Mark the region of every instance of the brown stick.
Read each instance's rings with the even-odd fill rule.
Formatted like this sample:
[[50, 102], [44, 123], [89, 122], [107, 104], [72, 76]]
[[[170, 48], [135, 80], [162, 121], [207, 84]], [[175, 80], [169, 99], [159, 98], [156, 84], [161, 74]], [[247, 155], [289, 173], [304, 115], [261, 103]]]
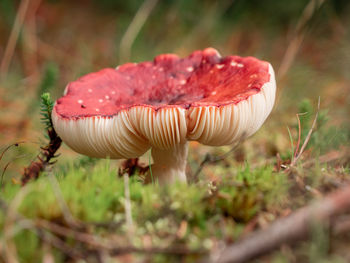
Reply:
[[[309, 0], [309, 3], [305, 7], [301, 16], [296, 26], [292, 37], [289, 42], [284, 55], [281, 61], [282, 61], [279, 67], [276, 75], [276, 79], [278, 83], [282, 83], [287, 75], [288, 72], [294, 61], [306, 35], [307, 31], [307, 26], [309, 22], [312, 18], [316, 12], [322, 5], [326, 0]], [[280, 85], [278, 91], [276, 99], [276, 106], [280, 102], [282, 95], [284, 85]]]
[[25, 185], [29, 180], [38, 178], [41, 172], [45, 170], [45, 168], [52, 164], [53, 164], [52, 159], [57, 156], [55, 155], [57, 151], [61, 145], [62, 141], [53, 128], [49, 128], [48, 131], [48, 135], [50, 140], [47, 146], [41, 148], [41, 152], [40, 153], [37, 157], [38, 161], [33, 161], [29, 166], [25, 168], [22, 177], [21, 182], [22, 180], [22, 185]]
[[22, 0], [19, 7], [11, 33], [8, 41], [6, 47], [3, 58], [0, 65], [0, 72], [1, 76], [3, 76], [7, 74], [8, 68], [10, 64], [12, 57], [14, 53], [17, 42], [20, 32], [22, 26], [24, 21], [29, 3], [29, 0]]
[[235, 263], [240, 262], [244, 262], [253, 259], [277, 249], [284, 244], [292, 244], [298, 241], [307, 239], [313, 224], [319, 224], [332, 223], [336, 216], [347, 211], [350, 211], [350, 185], [349, 185], [337, 191], [325, 198], [298, 210], [289, 216], [275, 221], [271, 226], [264, 230], [260, 230], [244, 239], [230, 246], [223, 250], [218, 259], [213, 262], [222, 263], [231, 262]]
[[308, 23], [316, 12], [322, 5], [326, 0], [310, 0], [308, 4], [306, 5], [300, 18], [296, 26], [292, 39], [290, 40], [283, 58], [277, 73], [277, 79], [282, 80], [285, 76], [291, 66], [302, 43], [306, 32], [306, 28]]
[[43, 230], [47, 230], [58, 236], [67, 237], [73, 238], [75, 240], [83, 243], [89, 246], [90, 249], [100, 250], [104, 250], [111, 255], [118, 255], [132, 253], [157, 254], [187, 255], [200, 255], [207, 254], [207, 250], [203, 248], [194, 249], [190, 249], [185, 246], [181, 245], [175, 245], [168, 247], [163, 248], [161, 247], [152, 247], [146, 248], [136, 247], [131, 245], [121, 246], [115, 243], [107, 238], [101, 238], [97, 236], [84, 232], [77, 231], [73, 229], [58, 225], [49, 221], [43, 220], [36, 220], [34, 224], [39, 229]]
[[158, 1], [159, 0], [145, 0], [143, 4], [142, 4], [129, 25], [127, 29], [120, 42], [119, 54], [120, 62], [124, 63], [130, 60], [131, 52], [131, 48], [134, 42], [134, 41], [142, 28], [146, 22], [153, 9], [154, 9]]

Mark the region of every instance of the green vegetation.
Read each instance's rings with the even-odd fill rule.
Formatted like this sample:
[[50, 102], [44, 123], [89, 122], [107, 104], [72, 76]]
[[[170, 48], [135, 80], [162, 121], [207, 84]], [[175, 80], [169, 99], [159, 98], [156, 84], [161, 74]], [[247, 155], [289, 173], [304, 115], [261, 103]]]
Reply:
[[[180, 183], [163, 187], [156, 185], [143, 185], [136, 177], [132, 177], [130, 183], [130, 199], [136, 235], [128, 241], [124, 207], [125, 198], [123, 178], [118, 178], [115, 169], [111, 168], [109, 160], [101, 160], [91, 168], [77, 167], [70, 162], [64, 169], [53, 172], [58, 181], [57, 186], [50, 180], [50, 174], [44, 174], [37, 180], [29, 184], [24, 188], [14, 184], [6, 184], [2, 191], [2, 197], [11, 207], [11, 202], [20, 192], [24, 193], [18, 205], [18, 211], [23, 217], [33, 220], [43, 219], [65, 225], [64, 215], [60, 203], [60, 198], [67, 204], [69, 211], [75, 219], [91, 225], [89, 231], [94, 231], [99, 236], [117, 235], [123, 238], [125, 242], [142, 247], [142, 238], [147, 236], [151, 239], [154, 246], [161, 247], [177, 244], [186, 245], [193, 249], [210, 249], [215, 241], [239, 235], [245, 224], [260, 212], [283, 206], [286, 202], [287, 188], [287, 179], [285, 174], [273, 172], [271, 167], [261, 168], [252, 171], [248, 167], [237, 170], [235, 175], [226, 176], [220, 183], [214, 185], [210, 184], [188, 185]], [[21, 257], [26, 262], [35, 262], [40, 256], [40, 242], [34, 233], [19, 229], [15, 239]], [[117, 224], [118, 228], [111, 232], [93, 227], [96, 222], [111, 224]], [[180, 227], [181, 222], [186, 222], [187, 230], [178, 237], [177, 233]], [[30, 238], [32, 247], [28, 249], [27, 244], [21, 241], [26, 237]], [[57, 195], [53, 187], [60, 187], [61, 196]], [[6, 219], [2, 216], [1, 221], [2, 226]], [[20, 222], [14, 226], [21, 228]], [[208, 240], [206, 245], [201, 241]]]

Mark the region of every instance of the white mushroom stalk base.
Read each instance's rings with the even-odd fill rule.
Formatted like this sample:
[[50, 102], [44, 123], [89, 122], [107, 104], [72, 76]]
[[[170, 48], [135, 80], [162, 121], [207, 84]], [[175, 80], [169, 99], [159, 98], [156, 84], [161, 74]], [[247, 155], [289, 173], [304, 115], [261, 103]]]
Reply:
[[165, 150], [157, 148], [151, 148], [152, 156], [154, 164], [150, 168], [149, 174], [146, 179], [146, 183], [150, 183], [152, 182], [162, 184], [166, 184], [173, 183], [177, 181], [186, 182], [186, 166], [188, 151], [188, 142], [183, 144], [177, 144], [172, 148]]

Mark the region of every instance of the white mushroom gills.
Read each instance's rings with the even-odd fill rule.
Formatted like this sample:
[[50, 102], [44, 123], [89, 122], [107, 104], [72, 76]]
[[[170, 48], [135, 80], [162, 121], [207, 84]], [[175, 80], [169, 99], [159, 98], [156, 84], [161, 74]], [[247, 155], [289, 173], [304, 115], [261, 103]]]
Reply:
[[[263, 85], [260, 92], [236, 104], [229, 104], [220, 107], [212, 106], [195, 106], [188, 109], [180, 107], [165, 107], [155, 111], [152, 107], [142, 106], [134, 106], [128, 110], [124, 110], [111, 117], [83, 117], [75, 119], [65, 118], [56, 113], [55, 107], [52, 114], [53, 125], [57, 133], [67, 145], [77, 152], [93, 157], [108, 157], [115, 159], [139, 157], [151, 147], [154, 163], [151, 167], [152, 177], [148, 176], [147, 181], [157, 181], [162, 184], [177, 181], [186, 181], [185, 173], [188, 141], [197, 141], [206, 145], [219, 146], [233, 144], [255, 133], [261, 126], [272, 110], [275, 99], [276, 86], [274, 72], [270, 64], [269, 66], [270, 81]], [[96, 108], [97, 113], [100, 108]]]

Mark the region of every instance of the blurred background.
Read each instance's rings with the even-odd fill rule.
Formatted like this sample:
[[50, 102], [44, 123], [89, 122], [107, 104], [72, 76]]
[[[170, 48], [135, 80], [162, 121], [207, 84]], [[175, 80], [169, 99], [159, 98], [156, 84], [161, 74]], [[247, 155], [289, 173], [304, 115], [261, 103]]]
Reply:
[[[350, 84], [350, 5], [348, 0], [309, 1], [305, 0], [284, 1], [264, 0], [224, 0], [220, 1], [206, 0], [144, 0], [115, 1], [111, 0], [82, 0], [70, 1], [48, 0], [0, 0], [0, 145], [4, 147], [12, 143], [25, 141], [21, 146], [5, 155], [3, 162], [12, 161], [6, 168], [7, 177], [17, 176], [23, 166], [34, 158], [41, 143], [43, 130], [39, 118], [40, 94], [48, 90], [55, 100], [60, 97], [67, 83], [87, 73], [107, 67], [113, 67], [126, 62], [137, 62], [148, 60], [161, 53], [175, 53], [187, 57], [193, 50], [214, 47], [223, 55], [253, 56], [271, 62], [277, 74], [278, 98], [272, 115], [255, 137], [241, 148], [236, 155], [236, 161], [252, 160], [259, 165], [279, 153], [286, 158], [292, 154], [287, 126], [293, 137], [297, 134], [297, 113], [306, 113], [300, 118], [308, 120], [313, 118], [320, 97], [322, 113], [319, 124], [327, 127], [312, 139], [317, 141], [317, 153], [322, 154], [349, 144]], [[192, 150], [194, 162], [198, 161], [208, 149], [194, 144]], [[62, 147], [63, 159], [76, 155], [66, 147]], [[310, 126], [305, 120], [304, 138]], [[215, 167], [209, 167], [210, 173], [215, 173]]]

